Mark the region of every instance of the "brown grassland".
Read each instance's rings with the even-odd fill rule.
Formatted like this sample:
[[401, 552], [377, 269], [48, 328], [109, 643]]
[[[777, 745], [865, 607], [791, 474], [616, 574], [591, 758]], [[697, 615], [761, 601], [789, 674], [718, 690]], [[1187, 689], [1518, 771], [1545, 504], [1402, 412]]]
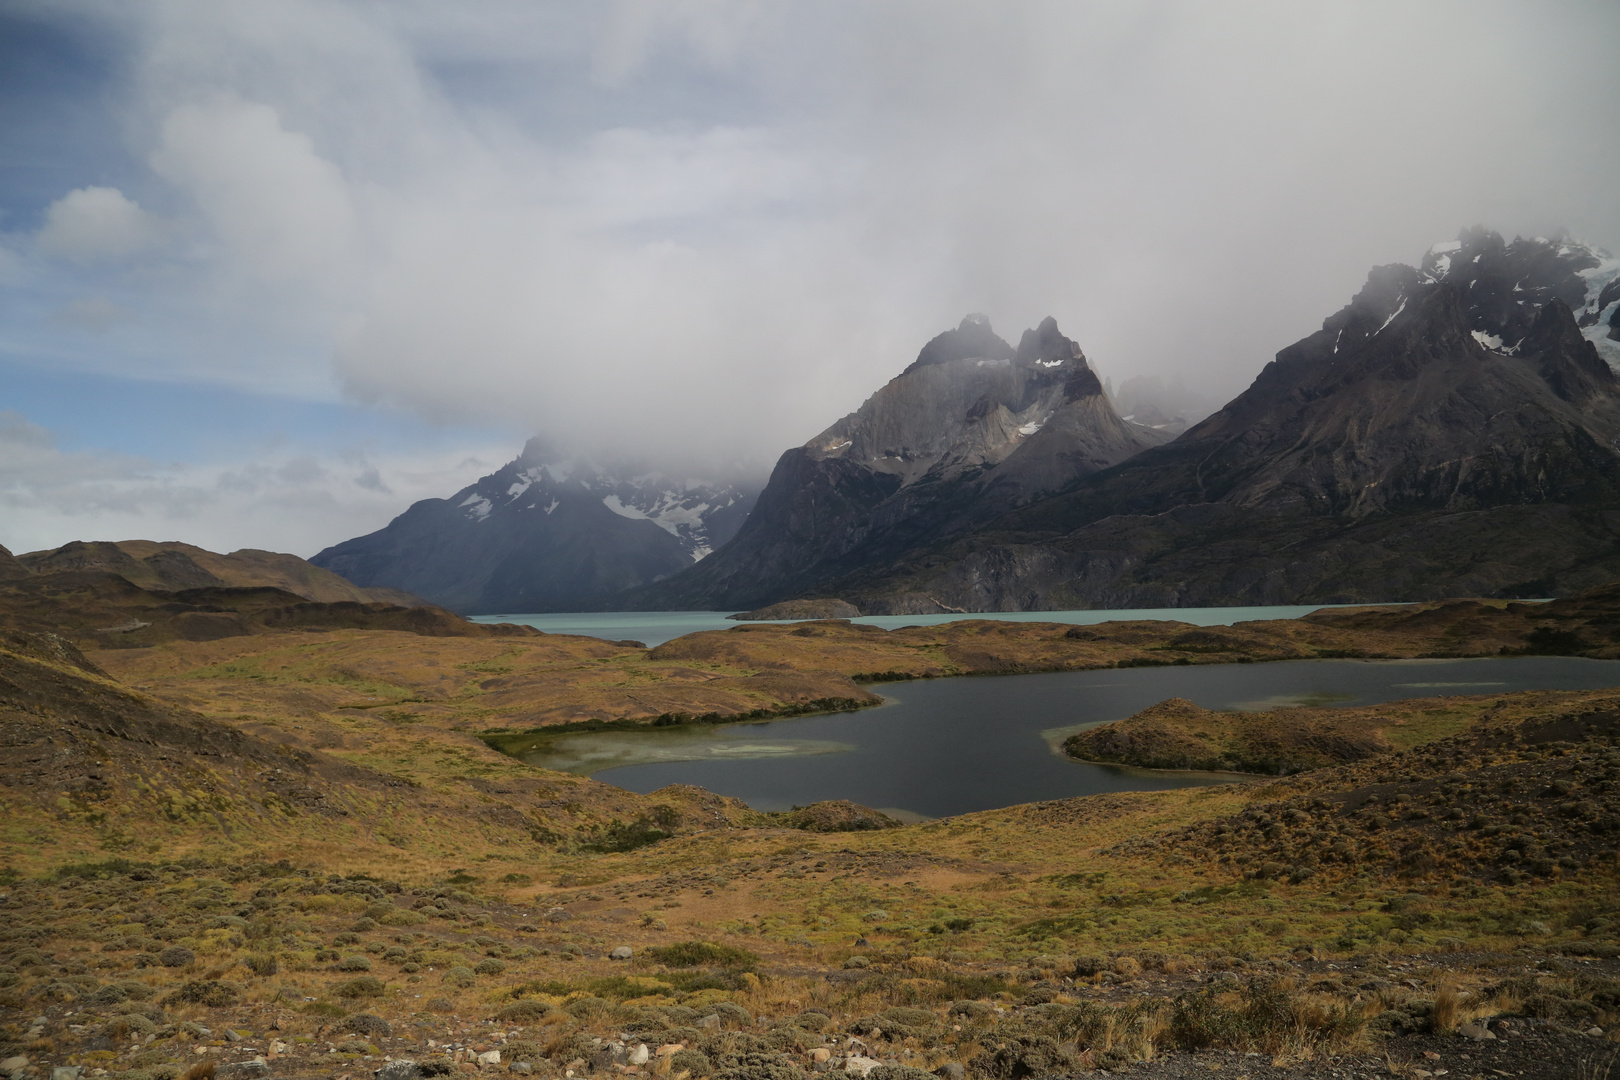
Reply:
[[1514, 694], [1241, 718], [1171, 702], [1070, 748], [1110, 760], [1288, 771], [1241, 784], [1038, 803], [894, 828], [858, 810], [772, 816], [691, 787], [640, 795], [516, 762], [483, 740], [545, 726], [731, 718], [867, 705], [876, 678], [1360, 655], [1619, 654], [1620, 604], [1607, 592], [1544, 605], [1468, 603], [1324, 612], [1303, 620], [1202, 628], [1169, 622], [1078, 627], [973, 621], [887, 632], [840, 622], [743, 626], [644, 648], [553, 635], [441, 636], [398, 629], [253, 627], [235, 636], [145, 644], [75, 633], [85, 652], [36, 626], [0, 635], [0, 1036], [19, 1076], [62, 1065], [121, 1080], [173, 1080], [210, 1062], [220, 1076], [353, 1076], [408, 1057], [422, 1076], [478, 1068], [541, 1074], [793, 1077], [830, 1069], [913, 1080], [921, 1069], [1010, 1078], [1132, 1068], [1147, 1075], [1417, 1075], [1440, 1062], [1454, 1074], [1596, 1075], [1620, 1018], [1615, 842], [1620, 836], [1620, 691]]

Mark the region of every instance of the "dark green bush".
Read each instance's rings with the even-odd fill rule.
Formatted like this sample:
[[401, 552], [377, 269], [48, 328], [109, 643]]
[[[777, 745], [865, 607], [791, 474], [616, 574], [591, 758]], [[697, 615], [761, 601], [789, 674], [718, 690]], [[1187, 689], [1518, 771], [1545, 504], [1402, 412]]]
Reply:
[[277, 957], [273, 954], [255, 954], [247, 957], [242, 962], [253, 974], [263, 977], [271, 976], [279, 973], [279, 965]]
[[516, 1023], [530, 1023], [543, 1017], [552, 1009], [547, 1003], [531, 999], [524, 999], [504, 1007], [496, 1013], [496, 1019], [503, 1022]]
[[332, 991], [340, 998], [380, 997], [384, 993], [385, 987], [381, 980], [373, 976], [360, 976], [337, 985]]
[[691, 941], [665, 946], [656, 946], [643, 950], [643, 955], [671, 968], [686, 968], [698, 966], [714, 966], [742, 970], [754, 970], [760, 961], [757, 955], [747, 950], [731, 946], [698, 941]]
[[215, 980], [193, 980], [185, 983], [162, 999], [163, 1005], [182, 1004], [197, 1004], [213, 1007], [227, 1007], [235, 1005], [240, 997], [240, 990], [233, 985]]

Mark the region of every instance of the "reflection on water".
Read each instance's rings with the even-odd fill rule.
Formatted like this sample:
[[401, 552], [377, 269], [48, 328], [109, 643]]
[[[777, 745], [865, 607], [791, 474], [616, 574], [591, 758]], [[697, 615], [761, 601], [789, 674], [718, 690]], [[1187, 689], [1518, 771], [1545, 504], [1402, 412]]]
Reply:
[[1123, 718], [1170, 697], [1182, 697], [1210, 709], [1241, 710], [1299, 704], [1363, 705], [1434, 693], [1603, 688], [1620, 685], [1620, 662], [1561, 657], [1524, 657], [1463, 660], [1387, 661], [1338, 660], [1148, 668], [903, 682], [880, 687], [888, 702], [878, 709], [739, 725], [594, 732], [542, 737], [510, 749], [534, 765], [566, 769], [643, 793], [674, 783], [694, 784], [770, 811], [832, 798], [940, 817], [1019, 803], [1112, 791], [1152, 790], [1234, 780], [1233, 776], [1155, 772], [1074, 762], [1055, 752], [1055, 744], [1082, 727]]
[[587, 776], [611, 768], [640, 764], [706, 760], [735, 761], [844, 753], [856, 750], [855, 744], [823, 739], [785, 738], [769, 730], [769, 725], [755, 723], [713, 726], [702, 725], [538, 735], [507, 743], [501, 748], [528, 763]]

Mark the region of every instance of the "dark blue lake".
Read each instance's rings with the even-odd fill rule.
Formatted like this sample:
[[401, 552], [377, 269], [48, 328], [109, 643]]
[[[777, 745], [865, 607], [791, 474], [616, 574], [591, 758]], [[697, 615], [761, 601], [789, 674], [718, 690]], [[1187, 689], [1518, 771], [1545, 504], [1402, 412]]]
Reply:
[[711, 727], [557, 735], [521, 756], [532, 764], [574, 771], [640, 793], [681, 782], [742, 799], [758, 810], [777, 810], [827, 799], [847, 799], [872, 807], [928, 817], [940, 817], [1032, 801], [1116, 791], [1151, 790], [1232, 781], [1231, 775], [1156, 772], [1075, 762], [1060, 756], [1056, 744], [1081, 726], [1121, 719], [1164, 699], [1181, 696], [1211, 709], [1256, 710], [1296, 704], [1363, 705], [1404, 698], [1533, 690], [1592, 689], [1620, 686], [1620, 662], [1555, 656], [1456, 660], [1368, 661], [1340, 660], [1128, 669], [906, 682], [875, 687], [890, 703], [860, 712]]

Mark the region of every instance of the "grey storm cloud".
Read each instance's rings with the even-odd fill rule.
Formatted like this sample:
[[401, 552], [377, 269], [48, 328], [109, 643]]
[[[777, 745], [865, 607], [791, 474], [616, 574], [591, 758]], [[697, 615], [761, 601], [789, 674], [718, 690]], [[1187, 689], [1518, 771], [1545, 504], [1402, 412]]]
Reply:
[[285, 380], [330, 378], [355, 399], [399, 405], [432, 419], [500, 421], [583, 448], [770, 458], [851, 409], [966, 311], [987, 311], [1005, 336], [1052, 314], [1114, 381], [1156, 374], [1222, 400], [1242, 388], [1274, 353], [1345, 302], [1373, 264], [1417, 260], [1428, 245], [1474, 223], [1529, 234], [1563, 228], [1605, 246], [1620, 242], [1620, 139], [1601, 107], [1620, 96], [1620, 11], [1611, 4], [1032, 4], [648, 2], [559, 5], [283, 2], [243, 5], [175, 1], [16, 6], [33, 16], [101, 26], [123, 55], [128, 84], [119, 121], [147, 174], [138, 192], [87, 182], [60, 194], [36, 237], [1, 236], [0, 263], [55, 259], [53, 274], [96, 259], [143, 263], [114, 299], [173, 348], [134, 352], [120, 364], [189, 364], [192, 377], [264, 380], [262, 360], [219, 340], [276, 340]]

